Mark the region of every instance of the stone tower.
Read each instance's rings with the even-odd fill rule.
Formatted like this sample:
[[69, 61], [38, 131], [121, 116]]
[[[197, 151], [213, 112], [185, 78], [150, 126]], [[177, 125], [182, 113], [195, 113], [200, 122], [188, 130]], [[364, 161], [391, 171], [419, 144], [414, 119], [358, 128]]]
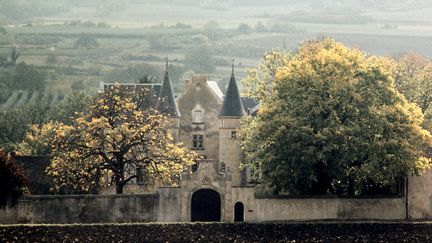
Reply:
[[232, 67], [232, 72], [227, 91], [219, 117], [220, 122], [219, 135], [219, 165], [221, 171], [225, 171], [232, 176], [232, 185], [235, 186], [246, 184], [246, 178], [245, 174], [239, 167], [243, 157], [239, 144], [236, 140], [237, 130], [240, 126], [240, 118], [245, 115], [245, 113], [236, 81], [234, 73], [234, 61]]
[[156, 105], [156, 109], [164, 114], [168, 117], [168, 128], [175, 141], [178, 141], [179, 136], [180, 122], [180, 117], [181, 117], [176, 101], [169, 77], [168, 66], [168, 58], [166, 58], [166, 69], [164, 78], [159, 95], [159, 97]]

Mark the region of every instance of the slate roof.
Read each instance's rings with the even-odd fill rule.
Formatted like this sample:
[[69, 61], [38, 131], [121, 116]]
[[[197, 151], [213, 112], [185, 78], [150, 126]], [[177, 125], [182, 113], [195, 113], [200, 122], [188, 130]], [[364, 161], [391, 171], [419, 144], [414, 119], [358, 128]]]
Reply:
[[207, 81], [207, 83], [213, 93], [221, 100], [223, 100], [224, 95], [223, 94], [216, 81]]
[[176, 102], [174, 94], [169, 77], [168, 69], [168, 65], [167, 64], [167, 69], [165, 73], [164, 81], [163, 81], [159, 95], [159, 98], [156, 107], [156, 109], [165, 114], [171, 117], [180, 117], [180, 113]]
[[258, 104], [258, 103], [255, 99], [248, 97], [241, 97], [241, 99], [245, 112], [249, 114], [249, 111], [252, 111]]
[[237, 84], [235, 78], [234, 74], [234, 70], [233, 69], [226, 94], [223, 103], [222, 109], [220, 115], [221, 116], [234, 117], [238, 117], [243, 116], [246, 114], [244, 110]]

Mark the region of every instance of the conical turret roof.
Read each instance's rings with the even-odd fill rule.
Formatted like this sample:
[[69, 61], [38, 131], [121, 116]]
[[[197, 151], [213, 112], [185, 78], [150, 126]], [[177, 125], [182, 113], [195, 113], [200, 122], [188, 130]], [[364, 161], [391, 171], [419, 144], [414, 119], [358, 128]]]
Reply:
[[180, 117], [180, 113], [176, 102], [173, 90], [171, 86], [171, 84], [168, 71], [168, 58], [166, 61], [166, 70], [164, 78], [159, 95], [159, 98], [156, 107], [159, 111], [171, 117]]
[[234, 73], [234, 63], [233, 63], [231, 76], [224, 100], [220, 116], [235, 117], [240, 117], [245, 115], [246, 114], [244, 110], [239, 91], [236, 81]]

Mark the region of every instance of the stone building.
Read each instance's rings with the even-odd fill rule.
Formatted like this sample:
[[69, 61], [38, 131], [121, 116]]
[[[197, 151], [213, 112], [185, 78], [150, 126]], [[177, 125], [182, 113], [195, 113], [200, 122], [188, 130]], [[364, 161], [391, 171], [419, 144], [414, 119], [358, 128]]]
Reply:
[[[432, 195], [432, 190], [425, 186], [431, 184], [430, 173], [420, 178], [412, 178], [413, 183], [406, 186], [406, 192], [416, 192], [411, 194], [401, 192], [397, 196], [362, 198], [333, 198], [319, 197], [299, 198], [287, 196], [260, 196], [255, 185], [248, 183], [247, 171], [239, 169], [243, 154], [236, 140], [237, 130], [240, 126], [240, 119], [247, 114], [256, 112], [258, 105], [252, 100], [240, 96], [233, 68], [225, 97], [215, 81], [209, 81], [206, 75], [193, 75], [191, 79], [185, 81], [182, 93], [176, 97], [172, 89], [167, 65], [163, 84], [120, 84], [123, 89], [139, 93], [144, 96], [147, 104], [155, 107], [169, 117], [169, 128], [174, 138], [203, 156], [192, 169], [193, 173], [181, 175], [180, 187], [167, 187], [151, 188], [152, 192], [158, 195], [157, 210], [157, 221], [249, 221], [302, 220], [337, 219], [399, 219], [414, 218], [423, 219], [432, 217], [432, 209], [427, 202], [422, 201], [426, 195]], [[133, 183], [124, 191], [133, 194], [148, 192], [149, 188]], [[102, 92], [112, 84], [101, 84]]]
[[[206, 75], [193, 75], [191, 80], [185, 80], [182, 93], [175, 97], [170, 81], [167, 62], [165, 75], [162, 84], [121, 84], [119, 88], [150, 97], [150, 104], [169, 117], [169, 128], [175, 140], [181, 142], [193, 151], [201, 155], [201, 159], [192, 168], [192, 176], [187, 173], [181, 175], [180, 187], [174, 190], [179, 191], [181, 200], [180, 207], [181, 217], [180, 221], [229, 221], [234, 217], [233, 202], [236, 206], [238, 215], [237, 220], [243, 221], [244, 206], [241, 202], [233, 201], [233, 191], [251, 187], [247, 182], [246, 171], [239, 168], [242, 160], [242, 153], [238, 144], [235, 140], [237, 130], [240, 125], [240, 118], [246, 114], [245, 110], [256, 109], [257, 103], [249, 98], [241, 97], [239, 91], [235, 77], [233, 63], [231, 76], [225, 96], [215, 81], [209, 81]], [[125, 191], [131, 193], [138, 193], [143, 192], [149, 188], [138, 185], [129, 185]], [[112, 84], [105, 84], [101, 83], [101, 93], [108, 89]]]
[[[253, 114], [257, 109], [256, 104], [250, 100], [240, 97], [233, 69], [225, 97], [215, 82], [209, 81], [205, 75], [194, 75], [191, 80], [185, 80], [183, 92], [175, 98], [167, 70], [162, 84], [121, 84], [121, 88], [129, 92], [134, 92], [140, 95], [139, 104], [142, 108], [155, 107], [166, 114], [170, 119], [169, 129], [176, 140], [182, 142], [191, 149], [201, 154], [203, 158], [194, 166], [192, 174], [186, 173], [181, 175], [179, 187], [147, 187], [138, 183], [130, 184], [125, 190], [125, 195], [86, 195], [32, 195], [22, 198], [16, 207], [4, 210], [0, 214], [0, 223], [93, 223], [154, 222], [222, 221], [227, 222], [239, 221], [256, 222], [271, 221], [334, 220], [432, 220], [432, 175], [430, 171], [420, 177], [408, 177], [404, 190], [397, 195], [356, 198], [320, 196], [310, 197], [298, 197], [278, 195], [263, 195], [259, 193], [256, 186], [248, 183], [247, 173], [239, 168], [243, 154], [235, 139], [241, 117], [248, 113]], [[111, 84], [101, 84], [101, 91], [104, 92]]]

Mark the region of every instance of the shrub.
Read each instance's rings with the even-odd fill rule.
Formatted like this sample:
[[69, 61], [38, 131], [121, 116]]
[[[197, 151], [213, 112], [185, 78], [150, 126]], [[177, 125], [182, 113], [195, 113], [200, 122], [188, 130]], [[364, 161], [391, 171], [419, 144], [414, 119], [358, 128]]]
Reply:
[[0, 150], [0, 207], [4, 208], [8, 205], [12, 206], [15, 205], [19, 197], [23, 195], [25, 191], [29, 189], [28, 183], [28, 179], [24, 173], [23, 169], [16, 165], [16, 164], [12, 157], [2, 150]]

